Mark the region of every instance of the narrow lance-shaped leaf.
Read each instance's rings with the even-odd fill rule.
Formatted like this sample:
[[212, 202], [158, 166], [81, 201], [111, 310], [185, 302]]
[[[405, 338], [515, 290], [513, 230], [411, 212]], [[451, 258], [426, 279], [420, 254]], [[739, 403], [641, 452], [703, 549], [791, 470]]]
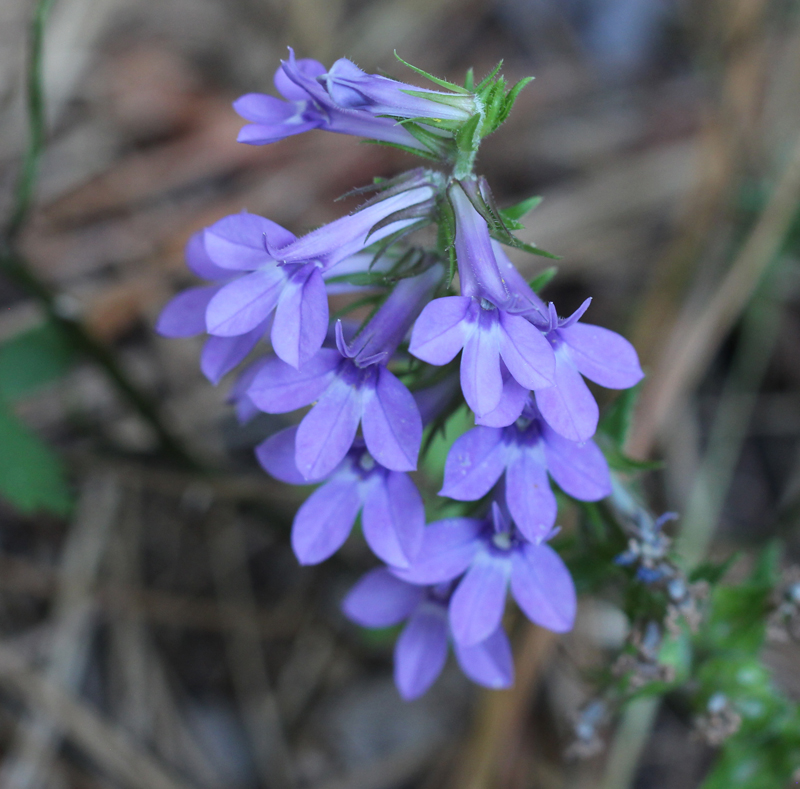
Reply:
[[552, 266], [545, 269], [541, 272], [529, 282], [529, 285], [534, 292], [538, 294], [542, 289], [548, 285], [550, 281], [554, 278], [558, 271], [558, 267]]

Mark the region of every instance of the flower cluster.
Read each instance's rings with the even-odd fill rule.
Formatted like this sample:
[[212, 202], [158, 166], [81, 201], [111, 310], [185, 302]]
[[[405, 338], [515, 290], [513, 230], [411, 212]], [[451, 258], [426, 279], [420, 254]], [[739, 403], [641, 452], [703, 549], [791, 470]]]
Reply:
[[[240, 418], [309, 408], [296, 425], [269, 437], [255, 451], [264, 470], [288, 484], [319, 484], [296, 512], [291, 543], [301, 564], [316, 564], [340, 549], [359, 517], [366, 543], [385, 566], [367, 573], [344, 600], [345, 615], [368, 628], [406, 623], [395, 650], [395, 678], [404, 699], [422, 695], [441, 672], [451, 642], [462, 671], [477, 682], [496, 689], [513, 683], [511, 648], [502, 623], [508, 591], [529, 620], [560, 633], [572, 628], [577, 598], [569, 570], [548, 542], [557, 532], [557, 498], [550, 481], [575, 500], [598, 501], [612, 492], [608, 464], [592, 438], [598, 425], [598, 406], [584, 379], [615, 390], [633, 386], [643, 377], [634, 348], [617, 333], [581, 322], [590, 300], [565, 319], [539, 297], [514, 267], [500, 243], [543, 254], [510, 233], [521, 226], [512, 212], [498, 210], [486, 182], [471, 172], [479, 141], [505, 120], [522, 83], [508, 91], [496, 70], [476, 86], [469, 77], [464, 87], [433, 78], [440, 90], [429, 90], [364, 72], [344, 58], [330, 67], [291, 55], [274, 76], [282, 98], [249, 93], [233, 105], [248, 122], [238, 140], [261, 145], [314, 129], [361, 136], [433, 158], [452, 170], [417, 169], [374, 186], [375, 195], [354, 212], [299, 238], [270, 220], [247, 212], [227, 217], [193, 236], [187, 247], [188, 268], [211, 284], [180, 293], [163, 311], [157, 330], [170, 337], [207, 333], [200, 368], [214, 384], [245, 360], [263, 338], [272, 347], [245, 367], [231, 391]], [[461, 516], [426, 524], [424, 500], [409, 473], [418, 469], [425, 428], [444, 423], [464, 400], [475, 416], [475, 427], [459, 437], [449, 451], [440, 495], [464, 503]], [[363, 292], [375, 308], [363, 323], [329, 319], [329, 294]], [[415, 247], [411, 234], [426, 224], [438, 225], [436, 248]]]

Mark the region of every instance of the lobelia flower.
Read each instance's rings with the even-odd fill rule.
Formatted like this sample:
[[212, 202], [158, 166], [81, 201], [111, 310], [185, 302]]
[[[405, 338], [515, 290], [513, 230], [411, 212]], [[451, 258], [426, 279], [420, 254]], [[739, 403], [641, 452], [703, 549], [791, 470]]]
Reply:
[[285, 100], [261, 93], [249, 93], [236, 100], [233, 105], [236, 112], [251, 123], [242, 128], [237, 138], [239, 142], [256, 145], [267, 144], [314, 129], [369, 138], [426, 152], [430, 149], [419, 141], [397, 122], [388, 118], [380, 118], [368, 111], [339, 107], [317, 80], [327, 73], [324, 64], [311, 59], [296, 60], [293, 52], [290, 48], [290, 57], [276, 72], [274, 78], [275, 87]]
[[[189, 288], [176, 296], [164, 307], [156, 324], [156, 331], [164, 337], [189, 337], [198, 335], [206, 332], [206, 312], [209, 302], [224, 285], [234, 279], [231, 271], [215, 265], [206, 252], [203, 239], [203, 230], [192, 235], [186, 246], [185, 255], [188, 268], [198, 277], [216, 282], [215, 285]], [[249, 332], [235, 337], [209, 337], [204, 344], [200, 361], [201, 372], [215, 385], [245, 358], [269, 328], [269, 321], [265, 322]]]
[[[361, 512], [364, 537], [371, 550], [383, 561], [396, 566], [406, 566], [416, 557], [421, 543], [425, 522], [424, 504], [417, 488], [406, 473], [386, 469], [374, 460], [360, 439], [356, 439], [343, 460], [320, 487], [301, 505], [294, 519], [291, 538], [294, 551], [301, 564], [316, 564], [332, 556], [345, 542], [360, 511]], [[276, 433], [257, 447], [256, 455], [263, 468], [274, 477], [289, 484], [302, 485], [317, 481], [305, 479], [298, 469], [295, 460], [297, 425]]]
[[367, 450], [378, 463], [392, 471], [415, 470], [422, 434], [422, 423], [418, 408], [410, 392], [386, 367], [410, 326], [441, 280], [444, 268], [438, 264], [418, 276], [399, 281], [381, 307], [350, 345], [344, 340], [341, 321], [336, 324], [336, 349], [323, 348], [298, 370], [276, 357], [268, 358], [257, 372], [246, 394], [259, 409], [268, 413], [284, 413], [317, 402], [300, 423], [296, 436], [296, 466], [306, 480], [320, 479], [330, 473], [342, 461], [353, 442], [360, 422]]
[[566, 632], [573, 626], [576, 609], [576, 593], [572, 579], [560, 556], [543, 540], [555, 535], [555, 530], [537, 543], [527, 542], [505, 516], [495, 501], [489, 519], [454, 518], [435, 522], [426, 528], [417, 561], [408, 569], [396, 568], [391, 569], [401, 580], [422, 585], [446, 582], [464, 574], [452, 596], [449, 607], [449, 621], [455, 642], [470, 646], [485, 640], [500, 626], [509, 584], [514, 598], [526, 616], [535, 623], [556, 632]]
[[346, 58], [341, 58], [335, 62], [328, 72], [317, 77], [317, 81], [323, 86], [331, 100], [339, 107], [354, 110], [361, 110], [376, 116], [390, 116], [403, 118], [447, 120], [465, 122], [478, 111], [475, 94], [446, 92], [422, 88], [379, 75], [367, 74], [354, 63]]
[[597, 445], [591, 440], [581, 443], [569, 441], [557, 433], [541, 418], [534, 404], [529, 402], [526, 406], [521, 419], [506, 428], [475, 427], [457, 439], [451, 448], [445, 465], [444, 483], [439, 495], [462, 501], [476, 500], [487, 494], [505, 472], [505, 499], [514, 522], [525, 538], [533, 542], [541, 540], [551, 531], [557, 517], [557, 503], [548, 481], [548, 472], [566, 494], [583, 501], [596, 501], [611, 494], [611, 481], [607, 462]]
[[[373, 628], [384, 628], [408, 621], [394, 648], [394, 674], [396, 686], [405, 700], [411, 700], [424, 694], [440, 674], [446, 661], [448, 644], [447, 608], [452, 589], [452, 582], [426, 587], [414, 585], [402, 581], [385, 568], [378, 568], [364, 575], [343, 601], [342, 608], [347, 617], [361, 626]], [[462, 670], [473, 681], [493, 689], [508, 688], [514, 683], [514, 668], [510, 644], [503, 628], [499, 627], [480, 643], [469, 645], [453, 640], [454, 653]]]
[[[600, 385], [612, 389], [626, 389], [638, 383], [644, 376], [634, 347], [621, 335], [599, 326], [578, 323], [592, 300], [588, 299], [567, 319], [559, 319], [554, 305], [550, 302], [547, 323], [542, 327], [555, 353], [554, 387], [535, 391], [536, 403], [543, 417], [554, 430], [571, 441], [585, 441], [593, 436], [597, 428], [599, 413], [596, 402], [581, 375]], [[537, 313], [532, 319], [538, 320], [541, 314]]]
[[[239, 276], [224, 284], [209, 299], [206, 310], [206, 329], [212, 335], [223, 337], [257, 336], [255, 341], [266, 331], [268, 319], [275, 313], [270, 336], [277, 357], [298, 368], [321, 347], [328, 328], [328, 309], [325, 279], [339, 274], [337, 267], [371, 244], [414, 223], [416, 219], [411, 214], [425, 215], [435, 194], [428, 184], [432, 177], [422, 171], [404, 185], [404, 190], [368, 204], [360, 210], [298, 238], [270, 220], [246, 212], [226, 217], [205, 230], [203, 240], [206, 253], [214, 265]], [[401, 212], [403, 216], [393, 221], [392, 216]], [[350, 273], [345, 264], [343, 273]]]
[[540, 330], [518, 313], [519, 299], [510, 292], [504, 274], [500, 271], [486, 222], [474, 208], [457, 181], [447, 189], [454, 210], [456, 223], [455, 246], [462, 295], [435, 299], [425, 308], [416, 323], [411, 337], [410, 352], [422, 360], [435, 365], [448, 364], [463, 347], [461, 362], [461, 384], [466, 401], [479, 420], [488, 420], [494, 427], [512, 423], [518, 416], [524, 403], [525, 392], [552, 386], [555, 363], [552, 349]]

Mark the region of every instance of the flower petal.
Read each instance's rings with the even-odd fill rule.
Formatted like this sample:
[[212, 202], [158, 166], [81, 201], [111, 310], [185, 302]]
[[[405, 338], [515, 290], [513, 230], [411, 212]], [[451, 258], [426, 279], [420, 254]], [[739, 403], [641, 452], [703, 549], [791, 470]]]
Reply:
[[561, 436], [546, 425], [543, 425], [544, 451], [549, 471], [562, 490], [574, 498], [585, 501], [596, 501], [611, 494], [611, 482], [608, 464], [598, 446], [591, 440], [581, 443], [571, 442]]
[[200, 363], [201, 370], [208, 380], [215, 385], [229, 372], [245, 359], [262, 337], [266, 328], [265, 324], [260, 324], [248, 333], [232, 337], [211, 336], [206, 340], [201, 354]]
[[418, 606], [424, 594], [423, 588], [400, 580], [385, 568], [377, 568], [364, 575], [350, 591], [342, 603], [342, 610], [349, 619], [364, 627], [375, 628], [392, 627], [410, 616]]
[[234, 336], [244, 334], [252, 330], [268, 318], [275, 307], [286, 281], [285, 273], [275, 265], [267, 269], [256, 271], [245, 275], [223, 286], [209, 302], [206, 312], [206, 322], [208, 333], [219, 336]]
[[294, 235], [276, 223], [263, 217], [246, 212], [242, 212], [223, 218], [204, 230], [204, 244], [206, 252], [213, 263], [221, 268], [244, 271], [251, 271], [275, 261], [267, 252], [266, 241], [275, 246], [291, 243], [294, 239]]
[[[293, 101], [307, 100], [310, 94], [287, 76], [282, 65], [277, 70], [274, 76], [274, 83], [277, 90], [286, 98]], [[318, 61], [312, 59], [304, 58], [293, 61], [293, 66], [299, 74], [307, 78], [313, 79], [326, 73], [326, 67]]]
[[440, 613], [430, 607], [423, 607], [414, 614], [397, 640], [394, 655], [394, 671], [395, 683], [402, 697], [406, 700], [412, 700], [424, 694], [440, 674], [446, 661], [447, 653], [447, 630], [444, 611]]
[[414, 398], [405, 386], [386, 368], [380, 366], [375, 386], [364, 386], [363, 429], [365, 442], [370, 453], [380, 464], [389, 469], [397, 471], [415, 470], [422, 436], [422, 421]]
[[540, 330], [522, 317], [500, 311], [500, 322], [502, 329], [500, 333], [500, 353], [511, 374], [520, 385], [530, 390], [545, 388], [552, 385], [555, 371], [555, 362], [552, 347]]
[[232, 273], [229, 269], [221, 268], [212, 262], [205, 248], [204, 238], [205, 230], [194, 232], [187, 243], [184, 252], [187, 266], [194, 274], [202, 279], [211, 280], [218, 280], [230, 278]]
[[475, 418], [476, 424], [483, 426], [496, 428], [505, 427], [514, 423], [521, 415], [528, 400], [529, 391], [520, 385], [508, 372], [505, 365], [501, 363], [501, 371], [503, 371], [503, 388], [500, 400], [496, 408], [489, 412]]
[[292, 366], [299, 367], [307, 362], [321, 347], [325, 338], [328, 326], [328, 305], [325, 287], [319, 268], [313, 267], [301, 276], [290, 278], [279, 297], [271, 336], [273, 348], [278, 356]]
[[393, 568], [393, 572], [401, 579], [417, 584], [431, 584], [451, 580], [464, 572], [471, 563], [480, 545], [479, 537], [484, 527], [484, 521], [465, 518], [452, 518], [431, 523], [425, 530], [416, 561], [407, 569]]
[[285, 122], [277, 122], [269, 124], [249, 124], [242, 127], [237, 136], [237, 142], [252, 145], [264, 145], [280, 141], [288, 137], [318, 128], [324, 121], [320, 115], [307, 120], [293, 118]]
[[358, 484], [355, 480], [332, 480], [314, 491], [299, 509], [294, 519], [291, 537], [292, 547], [300, 563], [306, 565], [322, 562], [338, 550], [345, 541], [351, 530], [361, 506]]
[[503, 430], [484, 427], [476, 427], [464, 434], [455, 441], [448, 454], [444, 472], [444, 483], [439, 495], [462, 501], [470, 501], [480, 499], [493, 487], [503, 472], [508, 458], [508, 447], [503, 441]]
[[599, 411], [595, 400], [585, 383], [567, 355], [569, 351], [561, 347], [556, 352], [555, 385], [546, 389], [540, 389], [535, 392], [536, 405], [547, 422], [555, 431], [571, 441], [586, 441], [594, 435], [598, 424]]
[[392, 471], [384, 475], [376, 475], [364, 496], [364, 505], [362, 517], [364, 536], [369, 546], [377, 556], [388, 564], [399, 567], [406, 567], [417, 558], [421, 546], [425, 525], [425, 515], [423, 501], [415, 485], [406, 473]]
[[532, 542], [538, 542], [550, 532], [556, 520], [557, 512], [557, 503], [548, 480], [543, 449], [539, 444], [532, 446], [521, 446], [507, 465], [505, 484], [506, 499], [512, 518], [523, 535]]
[[219, 290], [219, 286], [211, 286], [190, 288], [178, 294], [169, 301], [162, 310], [155, 327], [156, 332], [163, 336], [173, 338], [194, 336], [206, 332], [206, 310], [210, 301]]
[[332, 349], [322, 349], [299, 371], [276, 357], [270, 357], [261, 364], [246, 392], [259, 409], [268, 413], [282, 413], [291, 411], [309, 404], [321, 396], [331, 382], [331, 377], [341, 362], [341, 357], [337, 351]]
[[321, 479], [336, 468], [352, 445], [360, 421], [362, 408], [360, 392], [356, 387], [337, 377], [332, 382], [300, 424], [296, 438], [296, 461], [297, 467], [306, 479]]
[[309, 484], [296, 467], [295, 458], [295, 442], [298, 426], [292, 426], [274, 434], [257, 446], [255, 450], [256, 457], [264, 470], [272, 476], [280, 481], [295, 485]]
[[510, 570], [510, 561], [496, 558], [487, 553], [483, 552], [477, 555], [476, 559], [456, 589], [450, 601], [449, 616], [452, 634], [456, 642], [469, 646], [483, 641], [499, 627], [505, 606], [506, 593]]
[[507, 636], [504, 629], [500, 627], [485, 640], [472, 646], [466, 646], [454, 641], [454, 650], [461, 669], [468, 677], [479, 684], [494, 689], [501, 689], [511, 687], [514, 682], [514, 668], [512, 650]]
[[624, 389], [635, 385], [644, 377], [636, 351], [630, 342], [617, 333], [601, 327], [589, 324], [577, 323], [566, 328], [559, 329], [559, 335], [569, 346], [574, 364], [583, 375], [602, 386], [613, 389]]
[[573, 627], [576, 609], [576, 594], [572, 577], [558, 554], [546, 542], [538, 545], [527, 544], [513, 554], [511, 576], [511, 591], [517, 603], [530, 620], [541, 626], [557, 632], [566, 632]]
[[411, 336], [409, 350], [416, 357], [431, 364], [444, 365], [451, 361], [462, 348], [473, 327], [467, 320], [467, 315], [473, 303], [472, 298], [452, 296], [433, 300], [425, 307], [415, 323]]
[[479, 326], [466, 341], [461, 359], [460, 376], [463, 394], [468, 405], [478, 417], [493, 411], [499, 404], [503, 390], [503, 384], [497, 334], [493, 327], [488, 330], [483, 326]]

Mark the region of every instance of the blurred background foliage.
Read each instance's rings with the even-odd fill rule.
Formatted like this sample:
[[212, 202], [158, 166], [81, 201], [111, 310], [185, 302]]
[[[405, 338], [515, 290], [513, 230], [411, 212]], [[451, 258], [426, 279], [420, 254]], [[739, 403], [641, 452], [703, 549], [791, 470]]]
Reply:
[[[0, 6], [0, 738], [0, 786], [38, 787], [389, 789], [393, 787], [637, 789], [784, 789], [800, 779], [798, 698], [800, 454], [800, 5], [793, 0], [59, 0], [6, 0]], [[231, 100], [247, 91], [271, 91], [271, 76], [287, 47], [328, 63], [345, 54], [367, 70], [409, 78], [391, 54], [457, 82], [471, 65], [480, 76], [502, 59], [510, 81], [534, 74], [507, 124], [483, 144], [478, 163], [502, 207], [536, 194], [544, 198], [519, 235], [562, 256], [544, 293], [566, 315], [592, 295], [591, 321], [623, 332], [636, 343], [648, 374], [637, 400], [609, 401], [604, 440], [627, 493], [597, 508], [560, 499], [561, 546], [584, 593], [576, 631], [559, 640], [521, 621], [513, 622], [518, 681], [513, 692], [481, 692], [450, 671], [424, 699], [403, 705], [391, 684], [391, 633], [362, 632], [342, 621], [338, 601], [371, 560], [357, 538], [323, 567], [299, 569], [288, 547], [288, 527], [301, 492], [274, 483], [257, 469], [250, 448], [286, 422], [266, 416], [240, 428], [226, 403], [227, 381], [215, 389], [197, 372], [198, 342], [156, 338], [151, 327], [163, 302], [191, 279], [182, 264], [182, 246], [193, 231], [246, 206], [300, 233], [352, 208], [334, 198], [378, 176], [390, 176], [417, 163], [399, 152], [316, 131], [261, 149], [240, 145]], [[652, 511], [681, 513], [662, 530], [674, 540], [665, 555], [690, 593], [646, 582], [613, 560], [634, 541], [656, 545]], [[458, 414], [434, 443], [418, 481], [432, 499], [447, 446], [470, 422]], [[545, 272], [548, 261], [511, 255], [529, 279]]]

